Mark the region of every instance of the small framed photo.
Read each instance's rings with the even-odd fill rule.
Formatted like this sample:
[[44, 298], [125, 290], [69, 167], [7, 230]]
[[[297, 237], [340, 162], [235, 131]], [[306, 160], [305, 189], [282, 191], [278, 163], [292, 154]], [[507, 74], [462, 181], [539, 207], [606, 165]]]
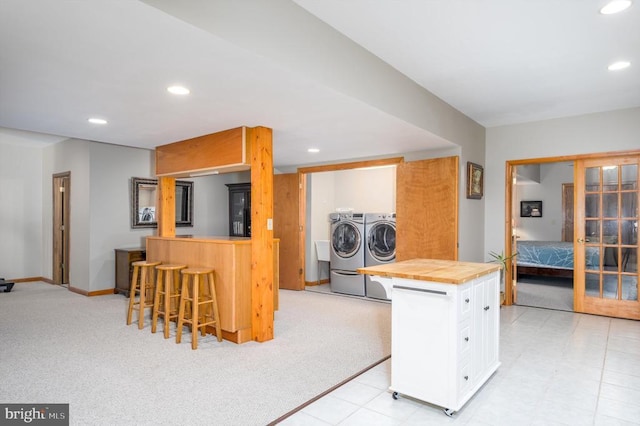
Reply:
[[467, 162], [467, 176], [466, 195], [468, 199], [481, 199], [483, 195], [483, 187], [484, 173], [483, 168], [481, 165], [470, 162]]
[[542, 201], [521, 201], [520, 206], [520, 217], [542, 217]]

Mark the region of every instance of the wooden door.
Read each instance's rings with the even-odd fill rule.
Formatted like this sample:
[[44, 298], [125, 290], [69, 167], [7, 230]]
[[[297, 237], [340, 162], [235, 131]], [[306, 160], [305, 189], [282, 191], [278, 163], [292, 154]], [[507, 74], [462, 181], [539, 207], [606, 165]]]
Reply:
[[53, 185], [52, 191], [53, 207], [53, 250], [52, 281], [56, 284], [69, 284], [69, 260], [70, 206], [70, 172], [64, 172], [66, 173], [54, 174], [52, 179]]
[[396, 257], [397, 261], [419, 258], [458, 260], [458, 213], [459, 161], [458, 157], [448, 157], [401, 163], [397, 166], [396, 211]]
[[638, 184], [640, 180], [640, 156], [601, 158], [580, 160], [576, 162], [575, 179], [575, 205], [576, 217], [574, 254], [574, 306], [576, 311], [623, 318], [640, 319], [640, 303], [638, 297], [638, 207], [640, 199]]
[[574, 183], [566, 183], [562, 185], [562, 240], [565, 242], [570, 242], [574, 241]]
[[300, 252], [301, 242], [300, 215], [299, 208], [302, 191], [298, 173], [274, 175], [274, 238], [280, 238], [280, 269], [279, 274], [280, 280], [279, 289], [301, 290], [305, 289], [302, 264], [304, 257]]

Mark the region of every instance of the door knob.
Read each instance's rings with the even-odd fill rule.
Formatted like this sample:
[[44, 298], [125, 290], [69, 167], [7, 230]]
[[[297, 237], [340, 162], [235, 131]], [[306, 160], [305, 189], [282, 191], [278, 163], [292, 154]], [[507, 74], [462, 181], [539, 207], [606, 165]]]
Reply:
[[578, 243], [582, 244], [584, 243], [584, 239], [582, 238], [578, 238], [577, 241]]

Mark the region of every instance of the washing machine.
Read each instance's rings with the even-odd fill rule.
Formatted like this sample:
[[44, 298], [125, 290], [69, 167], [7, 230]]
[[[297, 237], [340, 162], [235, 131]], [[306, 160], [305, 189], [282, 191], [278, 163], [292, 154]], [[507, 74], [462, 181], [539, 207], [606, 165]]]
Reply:
[[330, 287], [332, 292], [361, 296], [365, 296], [365, 277], [355, 271], [359, 268], [364, 267], [364, 213], [345, 213], [341, 212], [329, 214], [331, 236], [330, 247]]
[[[373, 266], [391, 263], [395, 262], [396, 252], [396, 213], [366, 213], [365, 218], [365, 266]], [[369, 275], [365, 275], [365, 293], [367, 297], [386, 300], [391, 300], [391, 284], [390, 279], [386, 279], [382, 277], [373, 278]]]

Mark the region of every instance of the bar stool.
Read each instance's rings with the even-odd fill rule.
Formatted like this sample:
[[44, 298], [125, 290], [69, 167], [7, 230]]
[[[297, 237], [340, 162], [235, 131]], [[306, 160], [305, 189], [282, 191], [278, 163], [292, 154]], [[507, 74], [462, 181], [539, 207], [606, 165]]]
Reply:
[[[144, 308], [153, 308], [153, 299], [155, 288], [155, 282], [154, 278], [155, 270], [155, 266], [160, 265], [161, 262], [140, 261], [132, 262], [133, 272], [129, 296], [129, 305], [127, 319], [127, 325], [130, 325], [132, 321], [132, 313], [134, 309], [138, 309], [138, 328], [142, 329], [144, 325]], [[140, 296], [136, 302], [136, 292]], [[140, 275], [140, 279], [138, 281], [138, 275]]]
[[[176, 343], [180, 343], [182, 334], [183, 325], [186, 323], [191, 325], [192, 339], [192, 349], [197, 349], [198, 339], [198, 332], [200, 328], [202, 336], [206, 336], [206, 326], [211, 325], [215, 325], [217, 340], [222, 341], [217, 301], [215, 289], [213, 269], [205, 268], [188, 268], [181, 270], [182, 277], [182, 281], [176, 338]], [[186, 318], [185, 306], [187, 302], [191, 302], [191, 313], [190, 318]], [[199, 292], [202, 285], [202, 293]]]
[[178, 315], [180, 292], [180, 270], [184, 269], [188, 266], [180, 264], [163, 264], [156, 266], [157, 276], [155, 298], [154, 297], [151, 332], [156, 333], [158, 315], [162, 314], [164, 321], [164, 339], [169, 338], [169, 323], [171, 319], [177, 319]]

